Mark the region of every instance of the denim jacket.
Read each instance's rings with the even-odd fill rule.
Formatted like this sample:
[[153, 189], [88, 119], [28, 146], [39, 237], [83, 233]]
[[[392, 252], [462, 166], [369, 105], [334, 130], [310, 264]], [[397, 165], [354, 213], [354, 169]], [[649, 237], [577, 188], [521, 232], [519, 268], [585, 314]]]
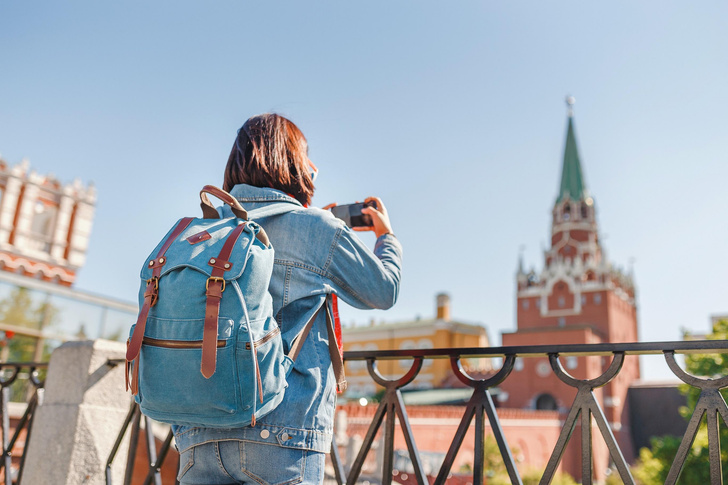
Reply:
[[[333, 293], [352, 306], [364, 309], [388, 309], [397, 299], [401, 274], [402, 247], [392, 234], [378, 237], [373, 252], [364, 245], [353, 231], [327, 211], [314, 208], [305, 208], [293, 198], [275, 189], [240, 185], [234, 186], [230, 193], [241, 202], [250, 217], [264, 228], [275, 251], [274, 269], [269, 289], [273, 299], [274, 315], [280, 327], [286, 351], [308, 321], [325, 302], [326, 295]], [[284, 399], [274, 411], [260, 419], [254, 427], [228, 429], [212, 428], [175, 427], [175, 440], [180, 452], [196, 445], [215, 440], [239, 440], [260, 442], [320, 452], [329, 452], [333, 433], [333, 420], [336, 397], [336, 383], [328, 349], [329, 344], [325, 315], [320, 312], [290, 373]], [[229, 207], [220, 209], [224, 217], [232, 216]]]

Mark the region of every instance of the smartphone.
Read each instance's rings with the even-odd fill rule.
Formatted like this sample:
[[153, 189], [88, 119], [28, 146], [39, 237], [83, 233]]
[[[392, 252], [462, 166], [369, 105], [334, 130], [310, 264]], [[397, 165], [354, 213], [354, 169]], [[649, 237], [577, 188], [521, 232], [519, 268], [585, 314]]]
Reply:
[[369, 202], [367, 203], [358, 203], [334, 206], [330, 209], [334, 216], [344, 221], [345, 224], [350, 227], [373, 227], [371, 216], [362, 213], [362, 209], [365, 207], [372, 207], [376, 208], [376, 202]]

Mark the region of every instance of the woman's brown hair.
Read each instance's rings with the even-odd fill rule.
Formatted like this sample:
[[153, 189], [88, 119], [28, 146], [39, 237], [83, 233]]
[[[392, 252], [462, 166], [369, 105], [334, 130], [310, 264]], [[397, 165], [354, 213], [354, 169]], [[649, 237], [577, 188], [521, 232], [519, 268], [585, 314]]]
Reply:
[[314, 189], [313, 182], [309, 173], [308, 145], [306, 139], [300, 130], [293, 122], [277, 114], [262, 114], [249, 118], [239, 131], [227, 163], [224, 176], [224, 190], [229, 191], [237, 184], [246, 184], [258, 187], [270, 187], [289, 194], [304, 205], [309, 205]]

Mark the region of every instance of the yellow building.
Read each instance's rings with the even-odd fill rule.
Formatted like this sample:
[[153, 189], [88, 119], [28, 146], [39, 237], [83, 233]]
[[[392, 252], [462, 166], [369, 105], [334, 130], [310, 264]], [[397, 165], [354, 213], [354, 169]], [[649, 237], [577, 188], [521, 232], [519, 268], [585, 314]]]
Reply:
[[[491, 345], [485, 327], [481, 325], [458, 322], [451, 319], [450, 297], [446, 294], [438, 294], [436, 302], [437, 306], [436, 318], [394, 323], [373, 324], [369, 326], [343, 328], [344, 351], [402, 350], [413, 349], [487, 347]], [[408, 389], [427, 389], [441, 387], [444, 380], [452, 375], [449, 359], [425, 359], [423, 367], [418, 376]], [[379, 388], [368, 374], [366, 361], [351, 361], [346, 363], [346, 371], [348, 384], [347, 397], [364, 396], [375, 394]], [[409, 370], [412, 364], [412, 359], [404, 360], [383, 360], [377, 362], [378, 370], [385, 378], [394, 379], [401, 377]], [[481, 372], [491, 370], [490, 359], [474, 359], [463, 363], [468, 370]]]

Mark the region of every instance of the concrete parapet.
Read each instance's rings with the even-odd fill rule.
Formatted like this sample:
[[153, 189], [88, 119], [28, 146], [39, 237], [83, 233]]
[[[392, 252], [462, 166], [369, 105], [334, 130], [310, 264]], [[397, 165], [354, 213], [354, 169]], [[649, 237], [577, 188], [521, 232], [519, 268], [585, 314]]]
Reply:
[[[45, 386], [44, 402], [36, 412], [26, 454], [23, 482], [36, 485], [47, 484], [60, 485], [105, 484], [105, 464], [129, 409], [131, 398], [124, 388], [124, 365], [108, 366], [106, 360], [124, 358], [126, 348], [123, 343], [100, 340], [91, 341], [69, 342], [56, 349], [52, 354]], [[122, 443], [112, 466], [113, 483], [123, 483], [128, 447], [128, 443]]]

